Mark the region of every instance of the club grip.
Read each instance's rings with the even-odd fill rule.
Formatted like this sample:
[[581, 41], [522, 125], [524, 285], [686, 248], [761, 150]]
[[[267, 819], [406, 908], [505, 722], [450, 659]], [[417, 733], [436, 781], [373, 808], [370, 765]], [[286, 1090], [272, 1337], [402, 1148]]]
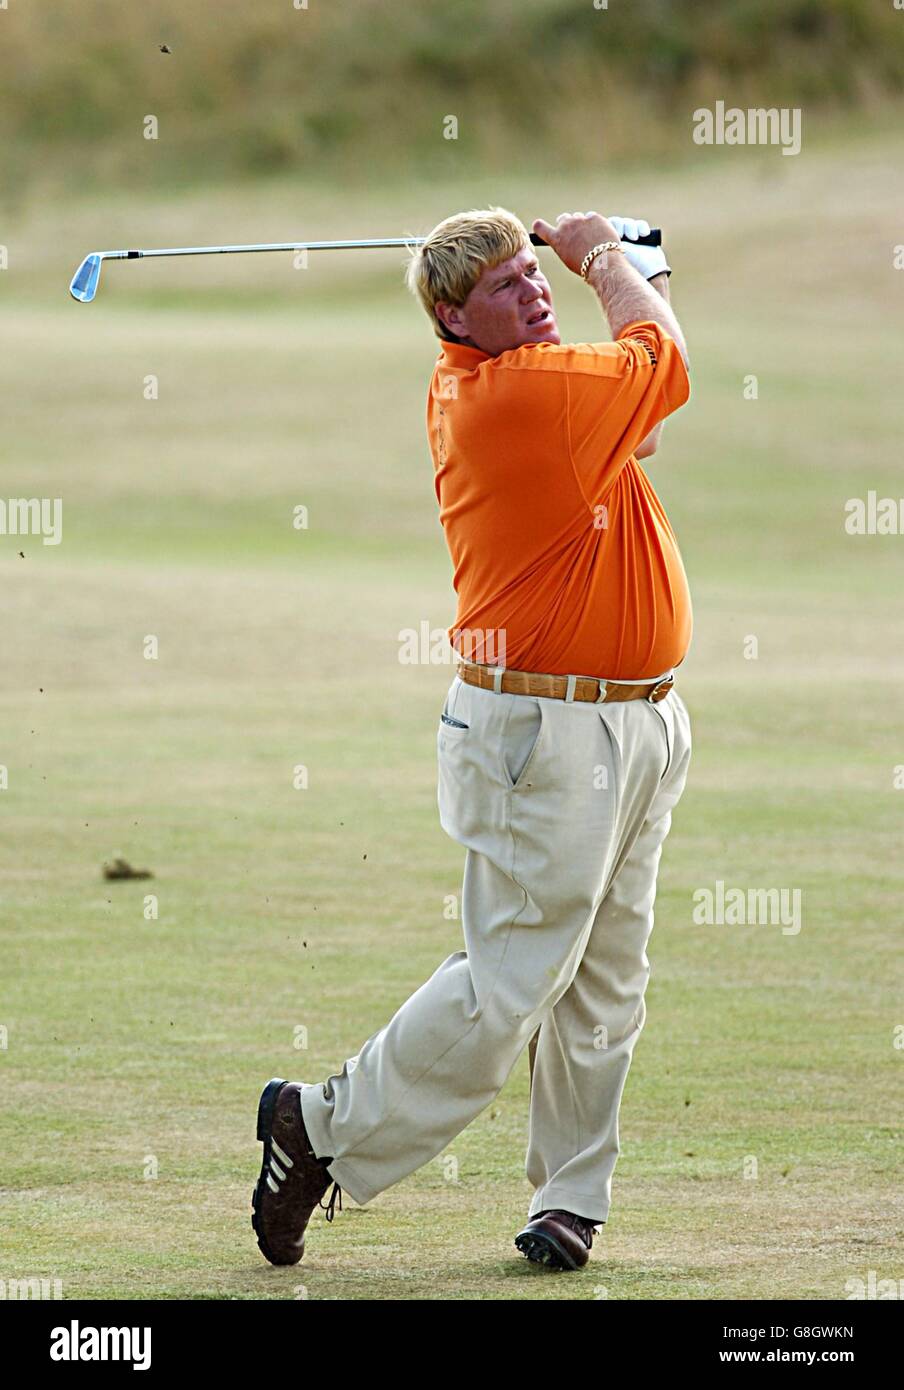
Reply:
[[[662, 237], [661, 229], [657, 228], [652, 228], [648, 234], [635, 239], [623, 238], [623, 240], [632, 242], [632, 244], [651, 246], [657, 246], [661, 245]], [[544, 246], [548, 244], [536, 234], [530, 233], [530, 241], [532, 245], [539, 246]]]

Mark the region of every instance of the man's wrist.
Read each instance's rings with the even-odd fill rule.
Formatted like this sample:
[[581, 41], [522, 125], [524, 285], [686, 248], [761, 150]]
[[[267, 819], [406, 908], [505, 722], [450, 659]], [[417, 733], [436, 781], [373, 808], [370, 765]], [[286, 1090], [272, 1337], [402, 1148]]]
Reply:
[[602, 252], [591, 264], [586, 275], [586, 282], [595, 288], [602, 284], [606, 283], [613, 274], [625, 276], [630, 279], [637, 275], [623, 253]]
[[579, 271], [581, 278], [587, 281], [591, 267], [600, 259], [606, 259], [610, 253], [625, 255], [623, 249], [617, 240], [611, 239], [598, 243], [592, 247], [583, 258]]

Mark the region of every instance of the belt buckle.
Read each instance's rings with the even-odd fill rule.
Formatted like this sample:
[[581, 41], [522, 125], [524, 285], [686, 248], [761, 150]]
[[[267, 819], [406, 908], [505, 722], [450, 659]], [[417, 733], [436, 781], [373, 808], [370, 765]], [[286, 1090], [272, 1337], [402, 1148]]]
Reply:
[[668, 677], [664, 678], [654, 686], [646, 698], [651, 703], [657, 703], [665, 698], [674, 685], [674, 673], [670, 673]]

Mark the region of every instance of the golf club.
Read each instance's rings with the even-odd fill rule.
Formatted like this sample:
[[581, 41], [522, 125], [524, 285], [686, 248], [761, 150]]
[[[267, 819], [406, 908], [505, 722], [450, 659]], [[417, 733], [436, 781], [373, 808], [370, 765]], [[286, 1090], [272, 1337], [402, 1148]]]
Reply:
[[[70, 294], [79, 303], [90, 303], [96, 298], [102, 265], [105, 260], [131, 260], [148, 257], [162, 257], [273, 252], [293, 252], [301, 250], [327, 250], [393, 248], [416, 248], [426, 240], [422, 237], [394, 238], [216, 246], [101, 251], [89, 253], [79, 266], [70, 284]], [[637, 238], [637, 244], [656, 246], [661, 244], [661, 231], [655, 227], [648, 235]], [[530, 240], [533, 245], [541, 246], [547, 244], [535, 234], [531, 233]]]

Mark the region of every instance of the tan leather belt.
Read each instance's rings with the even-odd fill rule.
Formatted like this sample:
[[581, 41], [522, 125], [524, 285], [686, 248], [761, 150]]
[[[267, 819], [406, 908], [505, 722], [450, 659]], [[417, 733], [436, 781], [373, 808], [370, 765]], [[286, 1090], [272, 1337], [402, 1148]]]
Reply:
[[457, 673], [463, 682], [496, 692], [575, 701], [602, 703], [620, 702], [644, 698], [655, 704], [665, 698], [674, 685], [674, 672], [657, 682], [642, 684], [626, 684], [583, 676], [531, 673], [473, 663], [462, 660], [457, 663]]

